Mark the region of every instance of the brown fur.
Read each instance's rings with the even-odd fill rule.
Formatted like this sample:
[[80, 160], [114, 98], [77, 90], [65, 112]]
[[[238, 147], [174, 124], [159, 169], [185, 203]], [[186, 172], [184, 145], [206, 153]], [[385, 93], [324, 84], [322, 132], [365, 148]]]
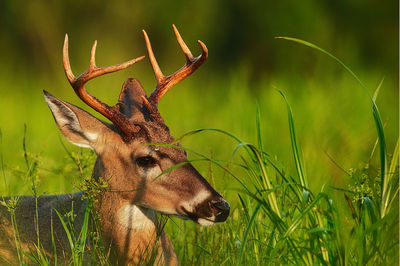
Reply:
[[[114, 125], [104, 123], [76, 106], [58, 99], [46, 92], [45, 96], [59, 128], [69, 141], [78, 145], [94, 149], [98, 157], [93, 170], [93, 177], [98, 181], [101, 177], [108, 182], [108, 191], [98, 194], [98, 202], [95, 207], [98, 214], [105, 248], [111, 262], [116, 265], [142, 264], [151, 257], [151, 250], [156, 250], [155, 264], [170, 265], [178, 265], [178, 260], [172, 245], [156, 216], [156, 211], [192, 219], [198, 223], [200, 218], [205, 218], [210, 221], [219, 222], [215, 216], [221, 212], [211, 206], [211, 202], [224, 200], [189, 163], [183, 165], [161, 176], [162, 172], [175, 165], [188, 161], [183, 150], [170, 147], [148, 145], [147, 143], [171, 143], [173, 139], [158, 112], [151, 116], [141, 102], [144, 91], [136, 80], [130, 78], [124, 85], [120, 98], [120, 109], [129, 119], [131, 123], [140, 127], [140, 131], [135, 133], [133, 141], [127, 142]], [[50, 229], [52, 219], [54, 228], [58, 261], [68, 260], [71, 253], [66, 234], [54, 210], [55, 209], [64, 214], [73, 209], [76, 215], [75, 226], [75, 235], [79, 235], [87, 202], [81, 199], [82, 193], [38, 197], [38, 202], [40, 243], [46, 255], [52, 257], [53, 252]], [[17, 224], [23, 250], [28, 253], [35, 250], [34, 245], [37, 241], [35, 214], [35, 201], [33, 197], [21, 197], [16, 212]], [[13, 230], [11, 225], [10, 216], [5, 207], [0, 207], [0, 255], [6, 263], [14, 264], [18, 263]], [[158, 164], [145, 169], [136, 162], [142, 156], [151, 156]], [[196, 196], [201, 198], [194, 202]]]
[[[56, 98], [44, 91], [46, 101], [61, 132], [70, 142], [76, 145], [93, 149], [98, 156], [92, 174], [95, 181], [106, 181], [108, 189], [98, 195], [95, 207], [103, 241], [106, 254], [113, 265], [133, 265], [150, 263], [158, 265], [178, 265], [178, 260], [173, 247], [163, 229], [164, 224], [157, 219], [157, 212], [192, 220], [203, 225], [208, 225], [226, 220], [229, 214], [229, 205], [208, 183], [187, 160], [186, 153], [181, 149], [161, 145], [155, 146], [148, 143], [170, 144], [174, 141], [157, 108], [159, 99], [174, 85], [192, 73], [206, 60], [208, 53], [206, 46], [199, 41], [202, 51], [201, 56], [194, 58], [175, 27], [173, 26], [178, 42], [185, 54], [187, 61], [184, 67], [168, 77], [164, 77], [154, 57], [147, 34], [143, 31], [150, 60], [157, 79], [157, 88], [148, 99], [138, 80], [131, 78], [125, 82], [116, 107], [111, 107], [99, 101], [85, 90], [83, 86], [89, 80], [100, 75], [123, 69], [142, 59], [141, 57], [119, 65], [97, 69], [95, 62], [96, 42], [92, 49], [89, 69], [77, 78], [73, 76], [68, 57], [68, 39], [67, 35], [64, 43], [63, 58], [65, 73], [76, 93], [83, 101], [114, 123], [108, 124], [99, 120], [80, 108]], [[34, 197], [24, 196], [20, 198], [15, 214], [16, 226], [13, 226], [10, 214], [4, 206], [0, 206], [0, 263], [14, 265], [19, 263], [16, 245], [26, 252], [35, 254], [38, 234], [40, 239], [40, 250], [52, 260], [53, 252], [51, 226], [53, 226], [58, 262], [67, 263], [71, 255], [70, 245], [65, 231], [55, 211], [64, 215], [72, 210], [75, 215], [74, 226], [75, 236], [79, 235], [88, 201], [82, 199], [83, 192], [39, 197], [36, 205]], [[15, 240], [15, 227], [19, 230], [19, 240]], [[180, 166], [165, 173], [163, 172], [178, 164]], [[32, 263], [26, 258], [19, 258], [27, 263]], [[36, 222], [36, 208], [39, 218]], [[84, 264], [90, 264], [87, 257]], [[88, 228], [93, 232], [96, 228]], [[39, 229], [37, 233], [36, 224]]]

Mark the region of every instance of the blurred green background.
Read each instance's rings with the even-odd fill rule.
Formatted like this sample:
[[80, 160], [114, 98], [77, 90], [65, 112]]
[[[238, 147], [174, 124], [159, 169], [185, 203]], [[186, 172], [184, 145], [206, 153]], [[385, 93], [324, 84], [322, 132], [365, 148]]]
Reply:
[[[301, 145], [308, 174], [313, 186], [319, 188], [324, 184], [346, 186], [347, 178], [329, 158], [333, 159], [346, 170], [368, 160], [377, 137], [368, 96], [353, 78], [340, 66], [325, 55], [304, 46], [273, 38], [277, 36], [290, 36], [310, 41], [331, 52], [345, 62], [361, 79], [372, 94], [384, 78], [377, 101], [385, 126], [388, 150], [392, 151], [398, 136], [398, 1], [348, 1], [342, 0], [312, 1], [210, 1], [42, 1], [0, 1], [0, 107], [1, 148], [7, 182], [0, 182], [0, 191], [4, 194], [30, 193], [29, 180], [21, 181], [12, 174], [13, 168], [24, 163], [22, 144], [25, 123], [27, 127], [26, 141], [28, 151], [42, 155], [40, 192], [49, 194], [73, 190], [70, 176], [60, 177], [60, 169], [69, 161], [61, 143], [62, 138], [43, 99], [42, 89], [46, 89], [54, 95], [89, 110], [75, 96], [64, 75], [62, 64], [62, 46], [65, 33], [69, 34], [71, 66], [76, 76], [87, 69], [91, 44], [98, 39], [97, 62], [99, 66], [115, 64], [146, 54], [141, 29], [146, 29], [163, 72], [169, 75], [186, 62], [174, 38], [171, 23], [176, 25], [194, 54], [201, 53], [196, 40], [205, 42], [209, 50], [209, 58], [197, 72], [171, 90], [160, 103], [160, 110], [173, 135], [177, 137], [188, 131], [199, 128], [221, 128], [246, 141], [255, 143], [256, 138], [255, 126], [256, 106], [260, 105], [264, 150], [278, 158], [291, 172], [294, 168], [288, 129], [286, 107], [277, 89], [284, 92], [292, 106], [298, 138]], [[101, 77], [89, 83], [87, 87], [91, 93], [108, 104], [115, 104], [123, 82], [132, 76], [140, 80], [149, 94], [154, 89], [155, 81], [149, 61], [145, 60], [126, 70]], [[235, 143], [226, 137], [213, 133], [200, 133], [184, 140], [184, 145], [204, 154], [212, 153], [215, 158], [229, 160]], [[231, 179], [215, 171], [215, 181], [219, 190], [223, 188], [228, 191], [235, 186]], [[208, 166], [200, 163], [199, 168], [207, 176]], [[68, 144], [68, 149], [79, 151]]]

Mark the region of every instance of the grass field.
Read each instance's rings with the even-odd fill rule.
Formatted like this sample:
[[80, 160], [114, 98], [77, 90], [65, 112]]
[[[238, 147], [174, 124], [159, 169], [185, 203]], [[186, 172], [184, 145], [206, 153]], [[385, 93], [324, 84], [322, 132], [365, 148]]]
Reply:
[[[380, 73], [365, 71], [357, 75], [368, 88], [363, 88], [351, 73], [330, 57], [315, 50], [323, 64], [310, 75], [302, 75], [300, 69], [289, 76], [266, 77], [255, 83], [251, 82], [245, 67], [236, 69], [224, 77], [202, 76], [200, 72], [172, 90], [161, 103], [160, 110], [175, 137], [198, 128], [217, 128], [223, 131], [204, 130], [183, 138], [182, 144], [197, 153], [189, 153], [189, 158], [196, 159], [200, 153], [208, 159], [195, 165], [200, 171], [231, 204], [232, 212], [226, 223], [206, 228], [175, 219], [167, 223], [167, 230], [183, 265], [259, 265], [278, 264], [331, 265], [396, 265], [399, 259], [398, 194], [398, 99], [397, 84], [392, 80], [383, 80]], [[65, 141], [58, 131], [42, 96], [40, 88], [43, 84], [28, 75], [20, 85], [36, 88], [23, 93], [4, 94], [0, 101], [3, 114], [0, 118], [1, 132], [1, 174], [0, 191], [2, 195], [32, 194], [32, 179], [39, 195], [70, 192], [79, 188], [82, 181], [75, 166], [66, 149], [82, 161], [85, 175], [89, 177], [94, 157], [91, 152], [74, 147]], [[121, 81], [131, 74], [126, 72], [91, 83], [89, 88], [97, 87], [94, 94], [112, 104], [119, 92], [114, 81]], [[82, 107], [59, 73], [60, 87], [52, 89], [53, 83], [45, 88], [61, 98]], [[26, 162], [37, 165], [34, 175], [26, 169]], [[150, 76], [142, 82], [148, 88], [153, 82]], [[381, 116], [373, 112], [374, 97]], [[8, 79], [1, 81], [3, 87], [11, 83]], [[295, 46], [300, 52], [307, 48]], [[22, 143], [25, 143], [26, 157]], [[285, 61], [290, 66], [290, 58]], [[282, 41], [282, 46], [289, 44]]]

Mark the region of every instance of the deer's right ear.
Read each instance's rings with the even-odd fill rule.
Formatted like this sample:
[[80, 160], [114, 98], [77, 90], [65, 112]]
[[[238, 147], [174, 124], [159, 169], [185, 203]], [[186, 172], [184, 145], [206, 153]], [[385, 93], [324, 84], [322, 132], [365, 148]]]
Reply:
[[89, 148], [96, 150], [96, 143], [101, 133], [105, 130], [109, 130], [105, 124], [101, 121], [80, 108], [59, 99], [44, 90], [44, 97], [52, 113], [58, 127], [65, 137], [72, 143], [78, 146]]

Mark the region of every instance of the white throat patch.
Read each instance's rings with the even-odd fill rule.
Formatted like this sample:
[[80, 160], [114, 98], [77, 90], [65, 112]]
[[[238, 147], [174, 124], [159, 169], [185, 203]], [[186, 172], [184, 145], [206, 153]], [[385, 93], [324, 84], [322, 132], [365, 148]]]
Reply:
[[155, 226], [154, 224], [156, 217], [155, 211], [146, 209], [147, 210], [140, 209], [137, 205], [126, 204], [121, 208], [119, 209], [118, 214], [118, 220], [120, 224], [127, 228], [134, 230], [141, 230], [150, 228]]

